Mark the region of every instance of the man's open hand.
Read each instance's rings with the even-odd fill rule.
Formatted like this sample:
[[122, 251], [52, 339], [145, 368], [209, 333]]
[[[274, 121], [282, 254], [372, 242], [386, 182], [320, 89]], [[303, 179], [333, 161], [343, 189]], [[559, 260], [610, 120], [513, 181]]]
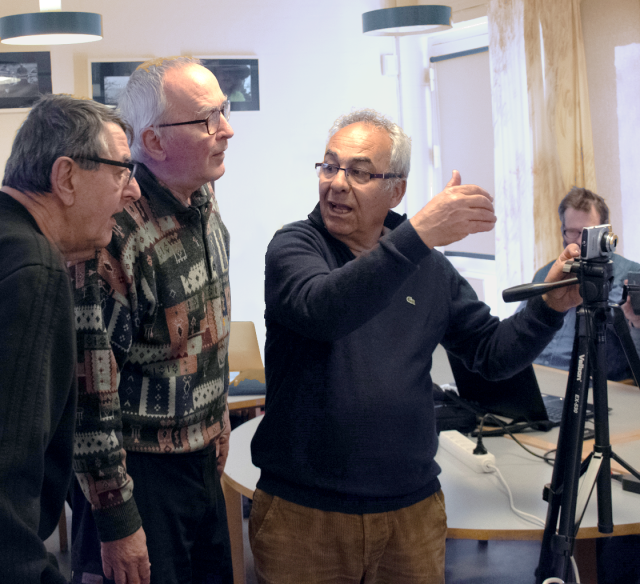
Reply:
[[481, 187], [474, 185], [461, 185], [461, 178], [458, 171], [454, 169], [451, 179], [444, 190], [436, 196], [411, 219], [411, 223], [425, 244], [430, 248], [447, 245], [460, 240], [470, 234], [475, 233], [489, 231], [494, 227], [496, 219], [492, 202], [493, 198]]

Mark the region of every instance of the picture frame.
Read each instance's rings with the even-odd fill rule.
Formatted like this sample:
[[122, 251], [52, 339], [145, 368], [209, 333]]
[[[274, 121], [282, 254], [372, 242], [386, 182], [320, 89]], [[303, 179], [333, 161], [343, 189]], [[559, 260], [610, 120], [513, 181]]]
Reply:
[[0, 108], [29, 108], [44, 94], [52, 94], [51, 61], [49, 52], [0, 52]]
[[222, 90], [228, 97], [231, 103], [231, 111], [259, 111], [260, 107], [259, 88], [259, 70], [257, 58], [235, 57], [220, 57], [198, 56], [203, 66], [211, 71], [216, 77]]
[[[259, 71], [257, 58], [198, 56], [204, 67], [208, 69], [216, 76], [223, 92], [229, 97], [231, 104], [231, 111], [259, 111], [260, 107], [259, 90]], [[117, 105], [119, 93], [126, 84], [128, 78], [138, 66], [149, 59], [132, 59], [89, 60], [90, 96], [96, 101], [113, 107]]]
[[112, 59], [108, 61], [100, 60], [89, 60], [89, 67], [90, 95], [94, 101], [116, 108], [120, 92], [125, 86], [129, 77], [137, 67], [148, 59], [143, 58], [139, 58], [134, 60], [126, 59]]

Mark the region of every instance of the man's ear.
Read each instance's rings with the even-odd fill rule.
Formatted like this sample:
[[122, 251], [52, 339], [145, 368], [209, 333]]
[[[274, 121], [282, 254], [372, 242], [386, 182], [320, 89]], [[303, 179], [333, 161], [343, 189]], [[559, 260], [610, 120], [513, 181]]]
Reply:
[[64, 156], [56, 159], [52, 167], [51, 176], [51, 191], [66, 207], [70, 207], [75, 204], [76, 194], [76, 185], [75, 180], [78, 168], [76, 163], [69, 157]]
[[165, 161], [166, 155], [161, 140], [154, 129], [149, 127], [144, 130], [141, 135], [141, 142], [148, 156], [155, 161]]
[[406, 192], [407, 183], [406, 179], [402, 179], [404, 180], [397, 181], [393, 188], [393, 191], [391, 201], [391, 208], [396, 207], [402, 200]]

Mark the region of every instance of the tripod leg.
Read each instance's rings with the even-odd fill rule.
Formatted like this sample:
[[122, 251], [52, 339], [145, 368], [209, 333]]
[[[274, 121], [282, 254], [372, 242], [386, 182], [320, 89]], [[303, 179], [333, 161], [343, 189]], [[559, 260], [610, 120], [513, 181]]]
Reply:
[[590, 366], [588, 331], [593, 329], [592, 310], [582, 307], [576, 313], [576, 331], [559, 435], [555, 462], [549, 494], [549, 503], [539, 563], [536, 572], [536, 582], [540, 584], [546, 579], [552, 576], [558, 576], [567, 581], [571, 570], [571, 558], [575, 536], [575, 512], [581, 461], [582, 442]]
[[612, 450], [611, 453], [611, 458], [620, 464], [624, 468], [632, 475], [640, 481], [640, 472], [639, 472], [621, 458]]
[[606, 376], [607, 372], [606, 353], [606, 313], [604, 313], [604, 322], [597, 322], [596, 353], [596, 364], [593, 370], [593, 390], [595, 435], [594, 454], [602, 456], [601, 469], [597, 479], [598, 523], [598, 528], [601, 533], [613, 533], [613, 527], [611, 492], [611, 468], [610, 464], [611, 450], [609, 432], [607, 382]]

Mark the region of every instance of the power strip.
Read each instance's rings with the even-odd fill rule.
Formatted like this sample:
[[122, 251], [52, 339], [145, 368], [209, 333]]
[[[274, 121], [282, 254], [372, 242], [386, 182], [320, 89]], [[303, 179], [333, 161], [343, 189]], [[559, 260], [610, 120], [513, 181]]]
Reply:
[[473, 452], [476, 446], [474, 442], [456, 430], [440, 431], [439, 438], [439, 446], [455, 457], [477, 473], [492, 472], [491, 465], [495, 466], [495, 456], [491, 453], [475, 455]]

